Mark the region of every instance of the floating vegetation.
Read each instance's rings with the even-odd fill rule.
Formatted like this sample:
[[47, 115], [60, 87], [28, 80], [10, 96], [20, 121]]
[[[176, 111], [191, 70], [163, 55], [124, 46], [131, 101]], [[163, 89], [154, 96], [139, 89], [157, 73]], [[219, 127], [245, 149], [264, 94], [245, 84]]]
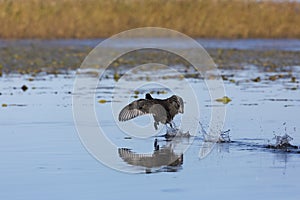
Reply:
[[23, 104], [8, 104], [4, 103], [3, 102], [2, 107], [14, 106], [19, 107], [23, 107], [27, 105]]
[[167, 94], [167, 91], [163, 90], [155, 92], [158, 94]]
[[113, 77], [116, 82], [120, 79], [120, 75], [116, 72], [115, 72]]
[[157, 93], [155, 94], [159, 95], [162, 94], [166, 94], [169, 92], [166, 90], [162, 90], [156, 89], [158, 90], [152, 90], [148, 93], [153, 94]]
[[228, 104], [231, 100], [232, 101], [228, 96], [224, 96], [224, 97], [216, 99], [217, 102], [220, 102], [224, 104]]
[[[92, 68], [86, 69], [81, 69], [81, 68], [76, 70], [76, 75], [87, 75], [93, 77], [97, 77], [99, 76], [99, 72], [96, 67], [95, 65], [95, 69], [91, 67]], [[106, 75], [105, 78], [108, 78], [108, 75]]]
[[224, 81], [228, 80], [228, 77], [224, 75], [221, 75], [221, 76]]
[[255, 103], [244, 103], [240, 105], [247, 106], [257, 106], [259, 104]]
[[25, 85], [24, 84], [21, 88], [24, 92], [29, 89], [28, 88], [26, 85]]
[[107, 102], [107, 100], [103, 99], [102, 99], [97, 102], [103, 104]]
[[253, 79], [250, 79], [254, 82], [260, 82], [261, 80], [261, 78], [259, 77], [257, 77]]
[[270, 76], [269, 79], [269, 80], [274, 81], [278, 79], [278, 76], [276, 75], [272, 75], [274, 76]]
[[298, 82], [296, 81], [296, 77], [292, 76], [291, 78], [291, 82], [294, 83]]

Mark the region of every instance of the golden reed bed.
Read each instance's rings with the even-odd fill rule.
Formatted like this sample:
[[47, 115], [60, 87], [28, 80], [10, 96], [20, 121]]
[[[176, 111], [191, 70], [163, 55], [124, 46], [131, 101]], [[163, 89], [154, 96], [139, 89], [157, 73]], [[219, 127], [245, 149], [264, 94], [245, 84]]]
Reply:
[[194, 37], [233, 38], [300, 38], [300, 3], [283, 1], [277, 2], [265, 1], [263, 2], [251, 1], [191, 0], [114, 0], [112, 1], [104, 0], [5, 0], [0, 0], [0, 38], [89, 38], [108, 37], [118, 32], [133, 28], [147, 26], [156, 26], [174, 29]]

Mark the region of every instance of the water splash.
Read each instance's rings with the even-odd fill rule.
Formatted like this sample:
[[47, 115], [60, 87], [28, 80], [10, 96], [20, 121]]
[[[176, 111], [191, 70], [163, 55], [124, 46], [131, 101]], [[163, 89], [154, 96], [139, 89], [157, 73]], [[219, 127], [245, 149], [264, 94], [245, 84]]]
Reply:
[[290, 144], [289, 142], [293, 140], [293, 138], [287, 134], [286, 134], [282, 136], [276, 135], [274, 136], [273, 141], [275, 138], [276, 142], [276, 146], [281, 146], [290, 145]]
[[224, 143], [229, 143], [231, 142], [230, 135], [230, 129], [229, 129], [225, 131], [219, 130], [215, 130], [219, 133], [217, 134], [210, 134], [204, 129], [203, 125], [199, 122], [201, 130], [202, 131], [200, 131], [203, 137], [203, 139], [205, 142], [209, 142]]
[[290, 149], [298, 149], [298, 146], [296, 146], [289, 143], [294, 139], [292, 137], [285, 133], [284, 135], [280, 136], [275, 134], [272, 140], [275, 140], [275, 144], [269, 144], [268, 143], [267, 148], [275, 149], [279, 149], [287, 151], [290, 151]]
[[167, 130], [165, 135], [163, 136], [167, 138], [180, 137], [191, 137], [191, 134], [188, 132], [190, 131], [184, 132], [181, 130], [177, 128], [168, 128], [167, 126]]

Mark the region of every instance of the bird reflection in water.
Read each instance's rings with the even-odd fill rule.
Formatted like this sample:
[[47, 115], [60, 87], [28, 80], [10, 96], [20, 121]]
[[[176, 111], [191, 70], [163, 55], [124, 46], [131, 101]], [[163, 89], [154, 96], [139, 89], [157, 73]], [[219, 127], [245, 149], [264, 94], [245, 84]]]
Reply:
[[130, 149], [126, 148], [119, 148], [118, 151], [119, 155], [127, 164], [135, 166], [144, 167], [146, 173], [159, 172], [176, 172], [182, 168], [183, 160], [183, 153], [175, 153], [174, 146], [178, 141], [171, 140], [167, 140], [165, 145], [161, 147], [159, 146], [158, 141], [159, 140], [155, 139], [154, 144], [154, 149], [152, 155], [151, 153], [145, 154], [136, 153]]

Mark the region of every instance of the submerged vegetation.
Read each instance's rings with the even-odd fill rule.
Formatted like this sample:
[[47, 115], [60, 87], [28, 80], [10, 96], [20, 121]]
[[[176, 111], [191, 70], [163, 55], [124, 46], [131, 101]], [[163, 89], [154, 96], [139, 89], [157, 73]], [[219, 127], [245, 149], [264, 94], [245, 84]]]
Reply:
[[212, 1], [196, 0], [128, 0], [124, 1], [116, 0], [111, 1], [99, 0], [90, 0], [86, 1], [76, 0], [30, 0], [22, 1], [2, 0], [0, 3], [0, 22], [1, 26], [0, 33], [0, 38], [89, 38], [108, 37], [119, 32], [133, 28], [148, 26], [155, 26], [173, 29], [195, 37], [250, 38], [300, 38], [300, 3], [289, 1], [248, 1], [244, 0], [236, 1], [226, 1], [218, 0]]

